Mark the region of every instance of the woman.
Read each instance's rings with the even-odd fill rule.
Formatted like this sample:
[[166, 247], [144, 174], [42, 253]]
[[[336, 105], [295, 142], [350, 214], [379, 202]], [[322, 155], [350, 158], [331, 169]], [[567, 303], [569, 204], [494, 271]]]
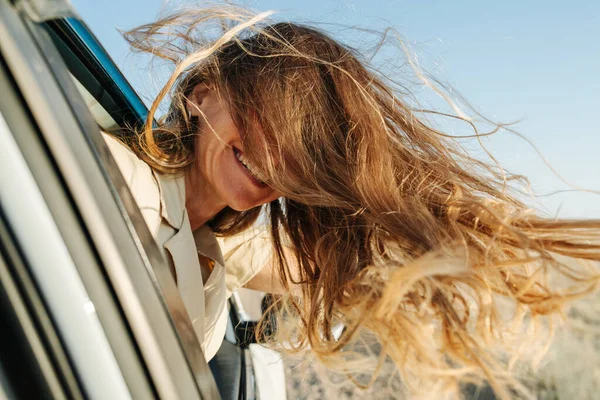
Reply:
[[[215, 352], [223, 333], [225, 279], [231, 290], [241, 285], [285, 294], [279, 304], [282, 319], [277, 338], [300, 348], [309, 346], [322, 362], [347, 372], [367, 372], [364, 352], [351, 351], [368, 337], [379, 343], [381, 360], [391, 358], [409, 389], [458, 393], [459, 383], [488, 381], [501, 398], [526, 392], [506, 371], [507, 322], [558, 312], [567, 301], [593, 291], [599, 279], [597, 270], [584, 264], [566, 264], [565, 259], [600, 260], [600, 221], [555, 220], [538, 216], [516, 197], [505, 172], [468, 156], [452, 138], [428, 126], [407, 93], [368, 67], [359, 54], [312, 28], [290, 23], [266, 23], [266, 13], [256, 16], [239, 9], [219, 8], [181, 12], [125, 34], [133, 48], [173, 62], [176, 70], [153, 103], [145, 129], [136, 135], [121, 135], [129, 150], [107, 138], [121, 165], [147, 176], [128, 180], [141, 209], [152, 210], [146, 219], [174, 265], [174, 275], [208, 358]], [[151, 125], [152, 118], [167, 94], [171, 104], [156, 128]], [[212, 233], [223, 237], [225, 268]], [[152, 189], [136, 190], [136, 180], [148, 183]], [[331, 332], [338, 323], [346, 327], [339, 337]], [[199, 264], [188, 264], [198, 250]], [[245, 241], [243, 235], [258, 226], [269, 228], [254, 230]], [[551, 286], [550, 279], [569, 285]], [[257, 223], [264, 208], [266, 219]], [[216, 24], [221, 30], [213, 39]], [[263, 250], [272, 242], [272, 252]]]

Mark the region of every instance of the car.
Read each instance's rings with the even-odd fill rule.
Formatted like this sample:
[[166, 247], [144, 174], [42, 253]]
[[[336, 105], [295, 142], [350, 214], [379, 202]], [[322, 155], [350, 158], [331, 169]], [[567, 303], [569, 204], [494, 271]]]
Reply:
[[148, 110], [87, 26], [77, 16], [69, 2], [58, 0], [0, 0], [0, 289], [2, 324], [0, 331], [0, 398], [219, 399], [285, 398], [285, 378], [280, 354], [254, 343], [253, 328], [261, 312], [251, 317], [249, 298], [260, 303], [261, 297], [240, 293], [231, 297], [228, 329], [222, 347], [211, 362], [207, 364], [166, 262], [162, 257], [123, 178], [99, 132], [143, 125]]

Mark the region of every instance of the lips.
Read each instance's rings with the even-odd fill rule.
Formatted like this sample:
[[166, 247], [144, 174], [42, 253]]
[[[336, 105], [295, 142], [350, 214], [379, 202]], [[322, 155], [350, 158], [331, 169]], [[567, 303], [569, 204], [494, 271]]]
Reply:
[[234, 155], [238, 163], [243, 169], [246, 174], [250, 179], [254, 185], [263, 188], [267, 186], [265, 183], [258, 178], [258, 174], [254, 171], [252, 166], [248, 163], [244, 156], [243, 152], [236, 148], [232, 147]]

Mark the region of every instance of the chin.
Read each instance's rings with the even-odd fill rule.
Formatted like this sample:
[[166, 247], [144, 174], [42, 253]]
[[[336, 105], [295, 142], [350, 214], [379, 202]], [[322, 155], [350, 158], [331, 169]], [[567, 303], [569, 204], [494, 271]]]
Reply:
[[249, 202], [236, 200], [229, 203], [228, 206], [232, 209], [239, 212], [247, 211], [253, 208], [255, 208], [263, 205], [266, 203], [254, 202]]
[[234, 210], [240, 212], [248, 211], [249, 210], [255, 207], [259, 207], [257, 206], [244, 206], [234, 205], [230, 205], [229, 207]]
[[268, 203], [274, 200], [280, 196], [274, 195], [268, 196], [263, 196], [259, 199], [253, 198], [242, 198], [238, 197], [229, 202], [228, 201], [228, 206], [232, 209], [240, 212], [247, 211], [254, 208], [259, 207]]

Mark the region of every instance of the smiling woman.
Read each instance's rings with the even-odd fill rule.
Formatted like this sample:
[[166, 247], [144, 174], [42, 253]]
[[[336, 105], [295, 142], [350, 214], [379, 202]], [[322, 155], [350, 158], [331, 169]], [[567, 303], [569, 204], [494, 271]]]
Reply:
[[[372, 373], [364, 351], [354, 351], [367, 336], [379, 344], [381, 359], [390, 358], [410, 391], [458, 394], [461, 382], [488, 382], [501, 398], [528, 393], [508, 372], [511, 331], [520, 347], [525, 336], [520, 324], [560, 311], [566, 302], [595, 290], [599, 279], [598, 270], [584, 261], [600, 261], [600, 221], [547, 219], [539, 216], [519, 200], [509, 183], [516, 179], [498, 167], [487, 165], [464, 151], [450, 136], [429, 126], [421, 116], [433, 112], [411, 107], [410, 94], [371, 68], [361, 55], [314, 28], [288, 22], [269, 22], [267, 13], [255, 15], [241, 8], [188, 9], [127, 32], [126, 36], [133, 48], [173, 62], [175, 71], [154, 102], [144, 130], [120, 137], [137, 157], [127, 150], [124, 157], [150, 178], [151, 196], [131, 187], [139, 203], [148, 205], [149, 224], [173, 263], [177, 281], [201, 341], [211, 350], [222, 339], [226, 275], [239, 273], [239, 254], [224, 261], [213, 233], [227, 238], [248, 230], [265, 210], [273, 248], [256, 250], [266, 253], [238, 285], [243, 285], [260, 269], [281, 287], [300, 296], [284, 295], [279, 304], [282, 323], [275, 340], [291, 342], [292, 347], [308, 347], [326, 364], [345, 372]], [[163, 99], [171, 97], [167, 114], [153, 127], [152, 119]], [[338, 336], [331, 333], [337, 323], [346, 327]], [[257, 234], [253, 243], [265, 243], [263, 234]], [[471, 125], [465, 116], [450, 116]], [[205, 279], [197, 278], [201, 268]]]
[[244, 156], [244, 146], [240, 132], [229, 111], [228, 106], [218, 95], [215, 89], [210, 89], [203, 82], [194, 87], [189, 95], [187, 104], [188, 116], [198, 121], [194, 147], [194, 162], [186, 175], [186, 205], [193, 230], [203, 225], [226, 206], [237, 211], [245, 211], [270, 202], [280, 197], [276, 191], [258, 179]]

